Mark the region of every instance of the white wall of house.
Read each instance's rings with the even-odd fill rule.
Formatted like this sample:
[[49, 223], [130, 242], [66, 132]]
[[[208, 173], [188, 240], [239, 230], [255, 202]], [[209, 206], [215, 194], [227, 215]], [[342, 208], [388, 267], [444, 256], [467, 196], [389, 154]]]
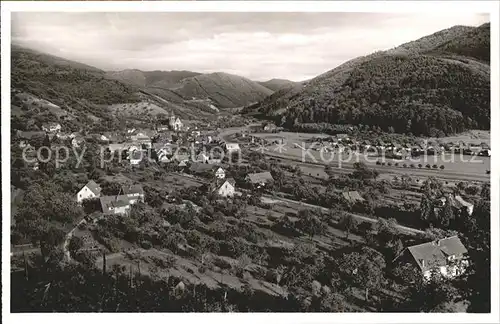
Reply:
[[218, 192], [219, 195], [223, 197], [233, 197], [235, 192], [235, 189], [233, 185], [226, 181], [219, 189]]
[[221, 168], [217, 169], [217, 170], [215, 174], [216, 178], [223, 179], [225, 178], [225, 171]]
[[130, 205], [124, 205], [126, 206], [119, 207], [115, 207], [111, 209], [114, 213], [115, 214], [128, 214], [128, 213], [130, 209]]
[[85, 199], [89, 199], [97, 197], [87, 186], [84, 186], [77, 194], [77, 202], [80, 203]]

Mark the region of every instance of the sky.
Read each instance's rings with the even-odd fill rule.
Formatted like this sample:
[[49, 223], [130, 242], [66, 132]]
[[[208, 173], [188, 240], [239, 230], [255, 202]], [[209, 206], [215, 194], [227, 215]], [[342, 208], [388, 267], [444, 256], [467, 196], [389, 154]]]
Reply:
[[159, 12], [123, 13], [54, 13], [19, 12], [12, 14], [12, 43], [84, 63], [106, 70], [138, 69], [143, 70], [188, 70], [202, 73], [223, 72], [239, 75], [258, 81], [280, 78], [296, 81], [306, 80], [332, 69], [350, 59], [380, 50], [385, 50], [456, 25], [478, 26], [489, 21], [489, 14], [466, 13], [432, 14], [414, 13], [260, 13], [243, 12], [197, 13], [163, 13]]

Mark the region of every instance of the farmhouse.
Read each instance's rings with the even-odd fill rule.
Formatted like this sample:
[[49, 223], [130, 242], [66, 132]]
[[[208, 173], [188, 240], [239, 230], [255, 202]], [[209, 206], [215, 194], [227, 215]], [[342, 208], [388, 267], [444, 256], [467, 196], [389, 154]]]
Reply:
[[468, 263], [465, 257], [468, 251], [457, 236], [450, 237], [417, 245], [406, 248], [396, 259], [399, 262], [411, 264], [421, 270], [424, 278], [429, 279], [433, 272], [437, 272], [446, 277], [452, 278], [463, 273]]
[[114, 214], [121, 214], [125, 215], [130, 211], [131, 205], [130, 198], [126, 195], [118, 195], [116, 196], [104, 196], [100, 198], [100, 201], [103, 214], [107, 215]]
[[77, 202], [80, 203], [85, 199], [89, 199], [99, 197], [101, 192], [101, 188], [100, 187], [97, 183], [92, 180], [90, 180], [77, 194]]
[[240, 151], [240, 147], [238, 143], [226, 143], [225, 146], [225, 150], [229, 153], [236, 152]]
[[46, 132], [52, 133], [59, 132], [61, 129], [61, 125], [58, 123], [48, 123], [50, 124], [46, 124], [42, 125], [42, 130]]
[[134, 201], [130, 203], [134, 203], [138, 200], [143, 201], [144, 199], [144, 191], [141, 185], [137, 184], [133, 185], [125, 186], [122, 187], [123, 194], [130, 198], [129, 199], [133, 200]]
[[275, 181], [274, 180], [270, 172], [262, 172], [260, 173], [252, 173], [247, 175], [245, 179], [248, 182], [257, 188], [263, 187], [264, 186], [269, 182]]
[[226, 179], [228, 180], [222, 181], [217, 181], [214, 187], [214, 188], [213, 192], [222, 197], [233, 197], [235, 193], [235, 183], [234, 179], [230, 178]]
[[223, 168], [219, 167], [215, 172], [215, 177], [219, 179], [224, 179], [226, 175], [225, 172], [225, 170]]

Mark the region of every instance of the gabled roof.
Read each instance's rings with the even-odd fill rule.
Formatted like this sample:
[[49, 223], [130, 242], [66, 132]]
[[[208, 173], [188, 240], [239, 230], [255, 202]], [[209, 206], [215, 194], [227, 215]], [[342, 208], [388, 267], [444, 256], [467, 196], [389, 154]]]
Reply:
[[447, 257], [452, 255], [459, 256], [467, 253], [467, 250], [460, 240], [457, 236], [454, 236], [439, 240], [408, 247], [408, 250], [413, 257], [420, 268], [423, 271], [433, 268], [446, 265], [447, 261]]
[[100, 196], [101, 188], [97, 183], [92, 180], [91, 180], [85, 185], [94, 195], [98, 196], [99, 194]]
[[139, 194], [143, 195], [144, 193], [144, 191], [141, 185], [139, 184], [135, 184], [133, 185], [126, 186], [125, 184], [122, 188], [123, 193], [126, 195], [135, 194]]
[[17, 133], [17, 136], [22, 139], [31, 139], [35, 137], [44, 137], [46, 136], [45, 132], [41, 131], [20, 131], [18, 129]]
[[238, 143], [226, 143], [225, 146], [226, 150], [239, 150], [240, 148]]
[[212, 165], [204, 163], [195, 162], [190, 165], [189, 170], [192, 172], [198, 173], [203, 172], [207, 172], [213, 170], [214, 167]]
[[128, 206], [130, 205], [130, 200], [128, 196], [124, 195], [120, 195], [116, 196], [106, 196], [100, 197], [100, 201], [103, 214], [114, 214], [114, 208], [118, 208]]
[[255, 184], [274, 180], [270, 172], [262, 172], [258, 173], [251, 173], [247, 175], [247, 179], [252, 183]]

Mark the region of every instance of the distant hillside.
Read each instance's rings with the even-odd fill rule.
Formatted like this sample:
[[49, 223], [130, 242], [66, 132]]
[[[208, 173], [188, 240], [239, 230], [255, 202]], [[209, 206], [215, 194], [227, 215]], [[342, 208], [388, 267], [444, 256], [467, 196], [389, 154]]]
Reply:
[[12, 48], [11, 84], [13, 89], [31, 94], [41, 99], [47, 100], [59, 106], [63, 109], [74, 111], [83, 117], [87, 114], [100, 118], [107, 119], [111, 117], [101, 106], [124, 102], [139, 102], [136, 89], [114, 80], [105, 79], [105, 72], [93, 67], [76, 62], [22, 48], [16, 46]]
[[472, 27], [456, 26], [384, 52], [378, 52], [351, 60], [311, 80], [301, 87], [296, 87], [278, 92], [256, 104], [246, 107], [245, 112], [260, 115], [265, 118], [272, 119], [289, 128], [301, 123], [321, 123], [366, 125], [372, 127], [379, 127], [386, 131], [411, 132], [415, 134], [434, 135], [459, 132], [471, 128], [488, 129], [490, 124], [490, 68], [483, 54], [489, 51], [489, 27], [481, 26], [477, 28]]
[[130, 70], [124, 74], [135, 78], [136, 85], [126, 84], [117, 80], [109, 78], [109, 74], [97, 68], [62, 58], [15, 46], [12, 46], [12, 66], [11, 70], [13, 125], [18, 129], [36, 129], [42, 122], [55, 121], [61, 122], [67, 129], [76, 130], [83, 127], [104, 128], [111, 128], [117, 125], [123, 125], [122, 121], [153, 121], [158, 113], [166, 114], [173, 112], [184, 118], [192, 118], [215, 117], [216, 111], [210, 107], [210, 103], [190, 103], [177, 94], [170, 92], [172, 96], [159, 95], [146, 91], [140, 87], [140, 75], [136, 71]]
[[298, 83], [289, 80], [283, 79], [273, 79], [263, 82], [257, 82], [261, 85], [275, 92], [283, 89], [290, 88], [296, 85]]
[[[217, 73], [203, 74], [195, 72], [185, 71], [154, 71], [125, 70], [116, 72], [107, 72], [107, 77], [113, 79], [129, 84], [137, 86], [149, 91], [156, 92], [160, 91], [162, 95], [166, 95], [165, 99], [175, 98], [184, 101], [206, 101], [217, 108], [232, 108], [241, 107], [261, 100], [275, 91], [249, 79], [242, 77], [221, 72]], [[293, 84], [291, 81], [283, 80], [270, 80], [271, 86], [278, 87]]]
[[210, 99], [218, 108], [233, 108], [247, 105], [254, 102], [261, 100], [270, 95], [273, 91], [255, 82], [243, 77], [220, 72], [218, 73], [204, 74], [182, 80], [180, 84], [174, 90], [185, 98]]
[[490, 24], [486, 23], [477, 28], [474, 28], [434, 48], [431, 52], [439, 53], [457, 55], [473, 58], [490, 63]]
[[106, 73], [107, 77], [118, 80], [125, 83], [141, 87], [147, 87], [151, 86], [165, 88], [169, 88], [178, 84], [183, 79], [201, 74], [200, 73], [187, 71], [143, 71], [135, 69], [126, 69], [128, 70], [116, 71], [110, 71]]

